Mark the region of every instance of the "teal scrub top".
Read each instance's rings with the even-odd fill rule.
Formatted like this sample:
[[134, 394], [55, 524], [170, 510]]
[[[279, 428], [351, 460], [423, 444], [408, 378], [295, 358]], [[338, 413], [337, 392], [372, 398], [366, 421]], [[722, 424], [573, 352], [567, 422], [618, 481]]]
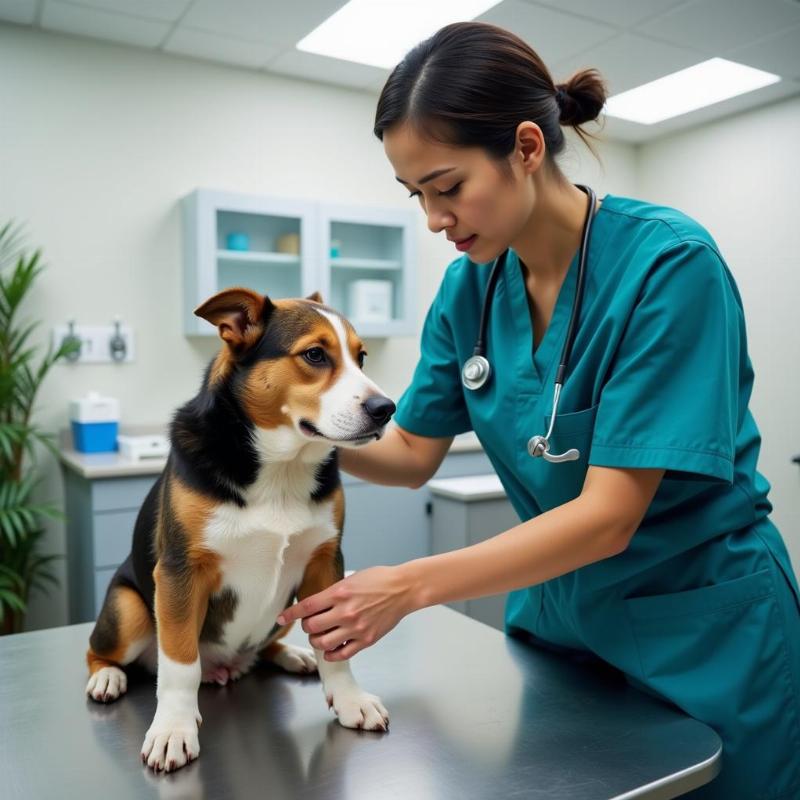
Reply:
[[[589, 465], [620, 468], [664, 468], [666, 475], [628, 549], [620, 555], [576, 570], [569, 585], [572, 599], [612, 586], [635, 589], [636, 577], [717, 535], [750, 525], [770, 512], [769, 482], [755, 470], [761, 438], [748, 407], [754, 374], [747, 352], [744, 314], [739, 292], [714, 240], [701, 225], [677, 210], [619, 196], [606, 195], [595, 217], [588, 253], [583, 304], [550, 447], [555, 454], [576, 446], [581, 454], [577, 461], [554, 464], [527, 454], [529, 437], [547, 432], [553, 400], [553, 383], [575, 295], [578, 261], [576, 252], [560, 289], [550, 323], [535, 351], [525, 285], [518, 256], [511, 250], [494, 292], [488, 326], [487, 356], [494, 370], [488, 385], [474, 392], [461, 387], [461, 367], [472, 353], [491, 264], [476, 264], [463, 255], [448, 267], [425, 320], [419, 361], [410, 385], [399, 400], [395, 420], [402, 428], [419, 435], [444, 438], [474, 429], [520, 518], [525, 521], [579, 496]], [[657, 580], [668, 590], [670, 575], [664, 571]]]
[[589, 465], [617, 468], [663, 468], [666, 474], [626, 551], [548, 581], [509, 593], [504, 630], [568, 652], [591, 653], [620, 669], [634, 685], [676, 704], [690, 715], [712, 726], [723, 739], [722, 772], [698, 797], [726, 800], [800, 797], [800, 594], [784, 543], [770, 519], [769, 484], [756, 468], [761, 438], [748, 407], [754, 376], [747, 350], [744, 311], [734, 280], [709, 232], [679, 211], [622, 197], [606, 196], [595, 218], [588, 254], [584, 301], [551, 442], [553, 453], [578, 448], [579, 460], [554, 464], [527, 455], [529, 437], [547, 432], [553, 400], [553, 382], [576, 290], [577, 252], [563, 281], [547, 331], [534, 351], [526, 289], [518, 256], [511, 251], [496, 287], [488, 327], [487, 355], [494, 369], [489, 384], [474, 393], [461, 387], [460, 368], [472, 353], [491, 264], [475, 264], [464, 256], [450, 264], [425, 320], [420, 357], [411, 385], [399, 400], [395, 419], [402, 428], [422, 436], [445, 437], [474, 429], [521, 519], [527, 520], [578, 497]]

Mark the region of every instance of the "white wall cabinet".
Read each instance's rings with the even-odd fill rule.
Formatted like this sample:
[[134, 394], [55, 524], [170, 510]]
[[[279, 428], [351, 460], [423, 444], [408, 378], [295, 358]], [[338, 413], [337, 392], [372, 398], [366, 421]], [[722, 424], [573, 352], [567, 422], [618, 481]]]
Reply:
[[407, 211], [320, 203], [306, 200], [240, 194], [199, 188], [183, 199], [184, 294], [184, 332], [188, 335], [217, 336], [213, 325], [195, 316], [192, 311], [214, 293], [232, 286], [246, 286], [274, 298], [303, 297], [319, 290], [327, 304], [339, 310], [352, 321], [361, 336], [372, 337], [411, 334], [415, 331], [413, 215]]

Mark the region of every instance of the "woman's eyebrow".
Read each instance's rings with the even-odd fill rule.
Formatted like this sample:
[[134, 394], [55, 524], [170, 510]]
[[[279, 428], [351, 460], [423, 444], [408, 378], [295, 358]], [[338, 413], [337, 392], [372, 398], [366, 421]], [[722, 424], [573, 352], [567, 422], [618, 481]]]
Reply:
[[[430, 173], [418, 181], [418, 184], [421, 185], [425, 183], [451, 171], [457, 167], [450, 167], [448, 168], [444, 168]], [[408, 184], [405, 180], [396, 176], [396, 180], [404, 184]]]

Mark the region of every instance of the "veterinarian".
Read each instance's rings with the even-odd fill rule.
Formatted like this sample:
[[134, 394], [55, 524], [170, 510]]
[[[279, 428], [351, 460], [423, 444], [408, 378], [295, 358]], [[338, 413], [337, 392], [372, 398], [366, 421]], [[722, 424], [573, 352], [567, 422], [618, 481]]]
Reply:
[[[474, 429], [523, 523], [474, 546], [393, 566], [364, 569], [285, 611], [285, 620], [301, 618], [313, 644], [332, 660], [347, 659], [391, 630], [406, 614], [430, 605], [507, 592], [506, 632], [565, 654], [591, 654], [620, 669], [634, 685], [670, 701], [716, 730], [724, 743], [721, 774], [692, 797], [752, 800], [800, 797], [800, 618], [797, 582], [782, 538], [769, 517], [768, 482], [756, 469], [761, 437], [748, 407], [753, 383], [740, 292], [714, 241], [705, 229], [680, 211], [610, 194], [592, 204], [590, 193], [569, 183], [553, 160], [566, 144], [561, 126], [579, 126], [598, 117], [606, 98], [603, 82], [591, 69], [558, 86], [534, 51], [511, 33], [478, 22], [449, 25], [411, 51], [392, 72], [380, 96], [374, 129], [400, 182], [420, 204], [432, 233], [443, 233], [464, 253], [449, 265], [425, 320], [419, 363], [386, 437], [359, 450], [339, 449], [342, 469], [378, 484], [420, 487], [436, 472], [456, 434]], [[582, 301], [560, 398], [553, 390], [576, 295], [582, 237], [590, 220]], [[484, 386], [468, 388], [481, 369], [461, 372], [476, 349], [485, 301], [489, 310], [482, 352], [491, 369]], [[542, 441], [555, 405], [558, 412], [546, 444]], [[500, 259], [496, 284], [487, 291], [492, 266]], [[556, 458], [577, 449], [574, 461]]]

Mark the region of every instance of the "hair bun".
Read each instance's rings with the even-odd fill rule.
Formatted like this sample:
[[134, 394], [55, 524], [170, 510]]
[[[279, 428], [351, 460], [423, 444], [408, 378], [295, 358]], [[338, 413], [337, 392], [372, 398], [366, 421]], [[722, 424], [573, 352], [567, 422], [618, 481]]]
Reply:
[[597, 119], [605, 104], [607, 96], [607, 88], [599, 72], [595, 69], [587, 69], [576, 73], [564, 83], [556, 84], [555, 88], [556, 92], [555, 98], [560, 110], [560, 121], [562, 125], [576, 127], [584, 123]]

